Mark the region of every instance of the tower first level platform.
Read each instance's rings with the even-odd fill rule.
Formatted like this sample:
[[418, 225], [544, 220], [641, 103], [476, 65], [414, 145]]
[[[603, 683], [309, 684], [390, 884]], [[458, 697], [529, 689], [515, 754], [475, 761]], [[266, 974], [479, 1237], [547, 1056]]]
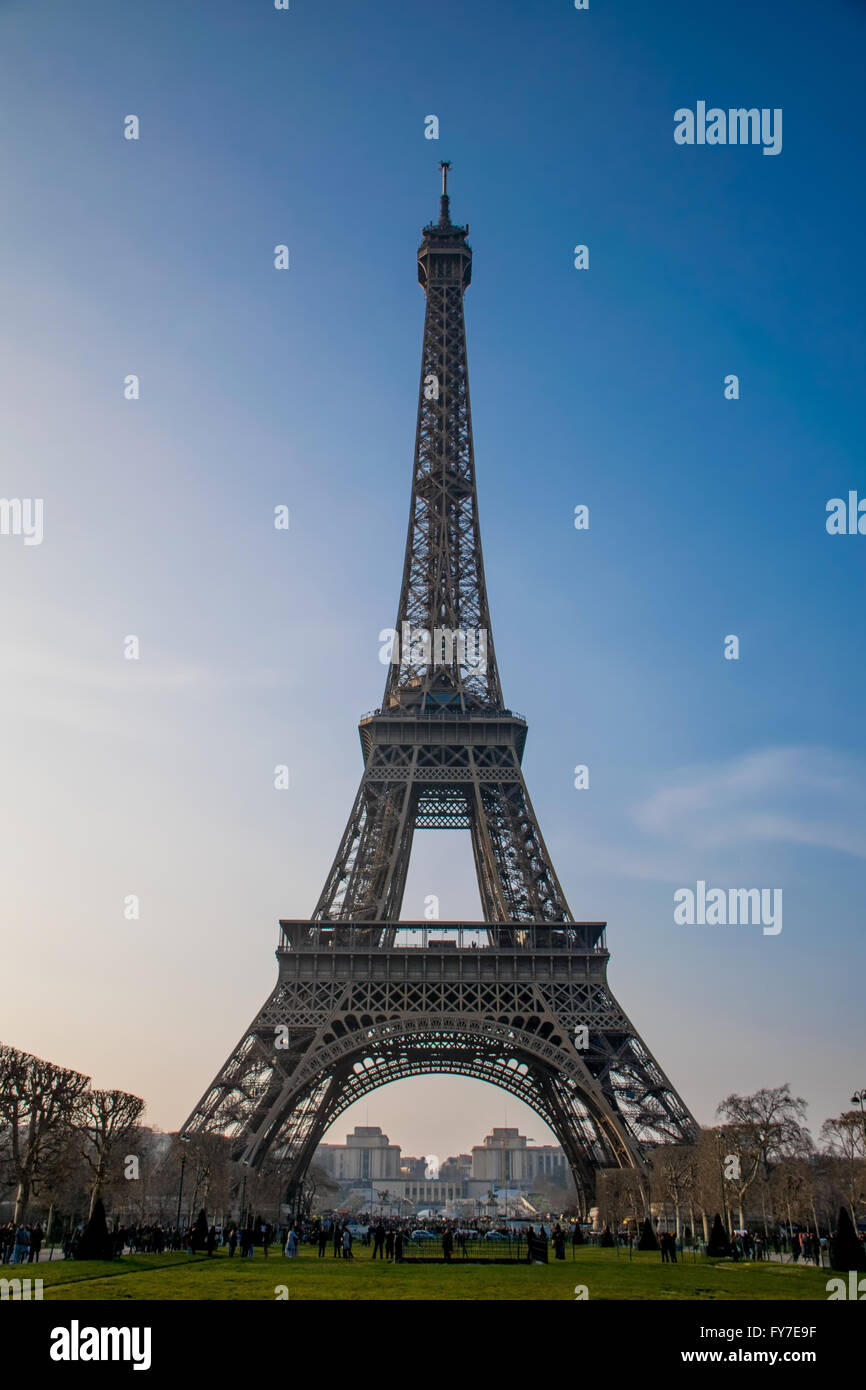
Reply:
[[595, 1171], [608, 1167], [642, 1167], [646, 1146], [688, 1139], [695, 1124], [608, 988], [604, 922], [571, 923], [564, 925], [461, 922], [321, 922], [285, 919], [280, 925], [277, 985], [227, 1066], [190, 1118], [196, 1131], [214, 1129], [235, 1138], [235, 1157], [257, 1165], [268, 1150], [287, 1153], [299, 1183], [317, 1143], [343, 1110], [370, 1091], [389, 1082], [432, 1072], [465, 1075], [503, 1087], [534, 1109], [562, 1143], [579, 1191], [591, 1193]]

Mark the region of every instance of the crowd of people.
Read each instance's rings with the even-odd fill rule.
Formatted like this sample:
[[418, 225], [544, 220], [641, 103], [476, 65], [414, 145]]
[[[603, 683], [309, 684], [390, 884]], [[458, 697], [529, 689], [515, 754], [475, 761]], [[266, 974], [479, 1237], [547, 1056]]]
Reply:
[[[566, 1244], [620, 1244], [635, 1249], [636, 1235], [631, 1230], [614, 1237], [593, 1234], [574, 1223], [533, 1226], [527, 1223], [517, 1229], [496, 1226], [482, 1233], [445, 1219], [427, 1221], [422, 1229], [402, 1219], [357, 1224], [339, 1214], [300, 1220], [278, 1227], [259, 1219], [221, 1225], [179, 1227], [154, 1222], [115, 1227], [109, 1234], [112, 1255], [181, 1253], [214, 1255], [218, 1249], [225, 1249], [229, 1257], [252, 1258], [258, 1250], [267, 1258], [275, 1244], [286, 1258], [296, 1258], [303, 1243], [314, 1246], [319, 1258], [355, 1259], [354, 1244], [372, 1248], [371, 1259], [395, 1263], [420, 1258], [451, 1260], [477, 1257], [479, 1246], [485, 1246], [485, 1255], [495, 1257], [498, 1252], [495, 1242], [509, 1242], [509, 1253], [525, 1260], [546, 1262], [550, 1246], [557, 1261], [566, 1259]], [[773, 1258], [820, 1265], [827, 1250], [827, 1239], [811, 1231], [791, 1232], [775, 1230], [770, 1233], [731, 1232], [730, 1255], [734, 1261], [762, 1261]], [[26, 1224], [10, 1222], [0, 1228], [0, 1265], [38, 1262], [45, 1237], [41, 1223]], [[656, 1232], [662, 1263], [677, 1263], [677, 1254], [693, 1247], [691, 1232], [687, 1230], [683, 1241], [670, 1232]], [[66, 1233], [61, 1242], [64, 1258], [76, 1258], [82, 1227]]]
[[18, 1264], [38, 1262], [44, 1235], [42, 1225], [38, 1222], [32, 1225], [19, 1224], [18, 1226], [11, 1222], [0, 1228], [0, 1264]]
[[[744, 1231], [733, 1231], [730, 1238], [730, 1257], [735, 1263], [741, 1260], [762, 1262], [770, 1258], [771, 1250], [778, 1261], [788, 1254], [793, 1264], [799, 1261], [820, 1265], [827, 1250], [827, 1237], [817, 1237], [813, 1232], [793, 1233], [789, 1235], [777, 1232], [766, 1235]], [[690, 1238], [680, 1242], [672, 1232], [659, 1232], [658, 1241], [662, 1262], [677, 1263], [677, 1253], [691, 1247]]]
[[[729, 1239], [729, 1256], [734, 1261], [763, 1261], [771, 1260], [822, 1264], [822, 1258], [827, 1256], [828, 1241], [826, 1236], [819, 1236], [810, 1231], [788, 1233], [780, 1229], [764, 1233], [733, 1230]], [[677, 1263], [677, 1255], [694, 1250], [699, 1253], [704, 1251], [704, 1243], [686, 1227], [681, 1239], [671, 1232], [657, 1231], [656, 1238], [662, 1263]], [[596, 1245], [611, 1244], [633, 1250], [638, 1248], [637, 1233], [631, 1229], [620, 1231], [616, 1235], [591, 1233], [584, 1236], [586, 1243]]]
[[[820, 1258], [820, 1252], [826, 1248], [828, 1243], [826, 1237], [819, 1237], [814, 1233], [810, 1231], [802, 1233], [792, 1240], [792, 1258], [795, 1263], [800, 1259], [806, 1262], [813, 1262], [818, 1263]], [[796, 1249], [799, 1244], [799, 1251]]]
[[[421, 1249], [427, 1257], [442, 1257], [447, 1264], [456, 1256], [468, 1259], [471, 1244], [483, 1238], [478, 1232], [467, 1230], [458, 1223], [442, 1221], [428, 1224], [429, 1237], [420, 1244], [409, 1222], [393, 1221], [358, 1226], [338, 1216], [291, 1222], [288, 1227], [278, 1228], [262, 1220], [208, 1226], [205, 1234], [192, 1225], [185, 1228], [155, 1222], [116, 1226], [108, 1232], [111, 1252], [116, 1257], [124, 1254], [205, 1253], [211, 1257], [219, 1249], [225, 1249], [229, 1257], [252, 1258], [258, 1249], [266, 1258], [276, 1242], [287, 1258], [296, 1258], [303, 1243], [314, 1245], [319, 1256], [353, 1260], [356, 1240], [365, 1247], [372, 1247], [372, 1258], [395, 1263], [404, 1262], [411, 1249], [416, 1258]], [[45, 1235], [39, 1222], [29, 1226], [10, 1223], [0, 1228], [0, 1264], [38, 1262]], [[566, 1231], [557, 1224], [549, 1233], [542, 1223], [536, 1231], [530, 1226], [519, 1233], [503, 1228], [492, 1233], [497, 1238], [521, 1242], [529, 1252], [527, 1258], [547, 1258], [548, 1241], [552, 1243], [556, 1258], [565, 1259]], [[65, 1234], [60, 1245], [64, 1259], [76, 1259], [83, 1226]]]
[[[530, 1225], [515, 1231], [506, 1227], [482, 1234], [451, 1221], [428, 1222], [422, 1234], [408, 1222], [394, 1221], [385, 1222], [380, 1218], [376, 1223], [356, 1228], [360, 1245], [372, 1248], [371, 1259], [397, 1263], [423, 1255], [429, 1258], [441, 1258], [448, 1264], [456, 1257], [466, 1259], [477, 1252], [477, 1245], [487, 1238], [510, 1242], [509, 1250], [519, 1249], [519, 1258], [547, 1260], [548, 1245], [552, 1243], [556, 1259], [566, 1259], [567, 1231], [557, 1223], [549, 1232], [542, 1223], [536, 1230]], [[294, 1257], [302, 1241], [316, 1246], [318, 1258], [335, 1258], [352, 1259], [355, 1236], [352, 1225], [335, 1217], [326, 1217], [293, 1226], [288, 1235], [284, 1253]], [[487, 1254], [494, 1255], [498, 1247], [489, 1244]]]
[[658, 1238], [662, 1263], [677, 1263], [677, 1242], [674, 1234], [667, 1232], [661, 1232]]

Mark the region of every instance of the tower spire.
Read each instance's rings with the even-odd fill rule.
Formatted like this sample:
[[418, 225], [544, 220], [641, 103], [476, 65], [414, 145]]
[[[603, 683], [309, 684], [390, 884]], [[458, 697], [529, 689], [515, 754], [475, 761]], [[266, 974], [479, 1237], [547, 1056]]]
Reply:
[[451, 161], [440, 161], [440, 167], [442, 179], [439, 226], [444, 228], [450, 225], [450, 201], [447, 190], [447, 186], [448, 172], [451, 166]]
[[395, 632], [400, 633], [400, 659], [389, 664], [383, 704], [386, 709], [478, 709], [503, 705], [491, 633], [478, 519], [463, 298], [471, 279], [472, 252], [465, 239], [469, 228], [454, 225], [450, 220], [447, 184], [450, 162], [440, 162], [442, 185], [440, 221], [424, 227], [418, 254], [418, 277], [426, 298], [409, 531]]

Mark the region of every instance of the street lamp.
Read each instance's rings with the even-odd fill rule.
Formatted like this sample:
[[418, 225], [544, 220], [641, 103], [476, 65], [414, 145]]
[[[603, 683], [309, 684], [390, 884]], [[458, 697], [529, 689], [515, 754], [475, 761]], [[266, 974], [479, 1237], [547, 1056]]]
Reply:
[[863, 1126], [864, 1134], [864, 1141], [866, 1141], [866, 1110], [864, 1110], [864, 1101], [866, 1101], [866, 1088], [855, 1092], [851, 1099], [852, 1104], [859, 1104], [861, 1113], [861, 1122]]
[[186, 1156], [185, 1151], [181, 1157], [180, 1173], [177, 1203], [176, 1219], [175, 1228], [179, 1235], [180, 1229], [181, 1212]]

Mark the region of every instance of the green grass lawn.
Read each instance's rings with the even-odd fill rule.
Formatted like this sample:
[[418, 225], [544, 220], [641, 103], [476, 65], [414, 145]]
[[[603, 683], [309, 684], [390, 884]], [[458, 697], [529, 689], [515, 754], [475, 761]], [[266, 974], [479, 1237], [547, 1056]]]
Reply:
[[[573, 1300], [575, 1284], [587, 1286], [589, 1300], [826, 1300], [826, 1283], [832, 1271], [786, 1265], [681, 1259], [676, 1266], [663, 1265], [656, 1253], [636, 1253], [630, 1263], [628, 1255], [594, 1247], [577, 1248], [576, 1258], [543, 1266], [471, 1264], [391, 1264], [372, 1260], [370, 1249], [359, 1248], [353, 1261], [318, 1256], [312, 1247], [303, 1247], [297, 1260], [284, 1259], [275, 1245], [266, 1260], [258, 1248], [253, 1259], [229, 1258], [224, 1250], [209, 1258], [179, 1254], [126, 1256], [111, 1262], [56, 1261], [38, 1265], [46, 1300], [275, 1300], [277, 1285], [287, 1285], [290, 1300]], [[31, 1265], [26, 1271], [32, 1278], [37, 1271]]]

